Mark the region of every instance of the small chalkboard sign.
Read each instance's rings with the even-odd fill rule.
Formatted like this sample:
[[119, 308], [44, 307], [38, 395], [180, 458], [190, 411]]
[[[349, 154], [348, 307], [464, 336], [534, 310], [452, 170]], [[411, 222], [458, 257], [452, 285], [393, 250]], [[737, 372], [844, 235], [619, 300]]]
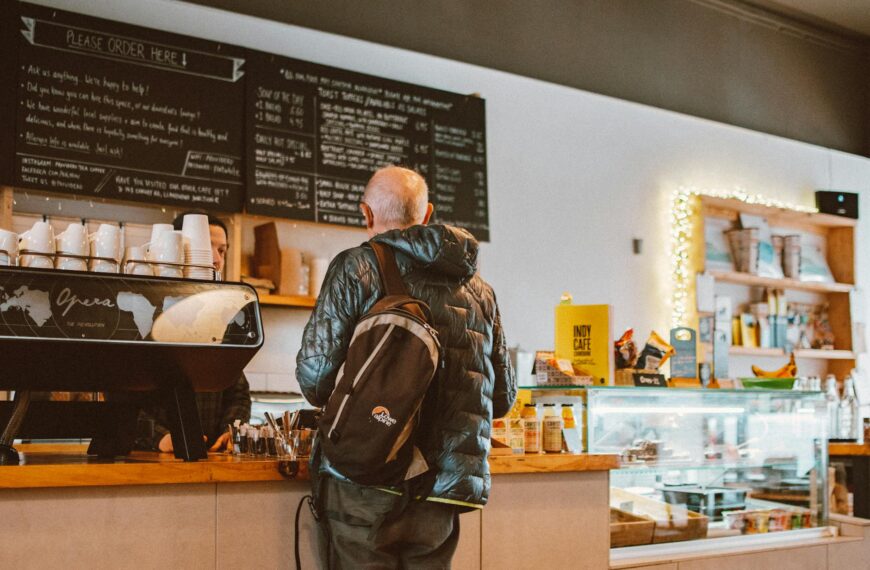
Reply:
[[634, 386], [639, 387], [668, 387], [666, 379], [664, 375], [659, 373], [635, 372], [633, 375]]

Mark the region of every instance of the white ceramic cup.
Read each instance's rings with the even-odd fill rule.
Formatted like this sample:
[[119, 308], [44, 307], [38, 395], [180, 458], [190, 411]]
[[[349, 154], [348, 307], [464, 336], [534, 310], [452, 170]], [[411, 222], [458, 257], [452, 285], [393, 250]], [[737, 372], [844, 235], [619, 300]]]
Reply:
[[172, 224], [164, 223], [152, 224], [152, 230], [149, 244], [156, 242], [161, 234], [168, 231], [174, 231], [174, 228]]
[[86, 226], [80, 223], [75, 222], [68, 225], [64, 231], [56, 236], [56, 248], [58, 252], [72, 254], [70, 255], [84, 256], [88, 256], [88, 238]]
[[50, 269], [54, 268], [54, 262], [53, 258], [46, 255], [36, 254], [23, 254], [19, 256], [19, 262], [20, 266], [25, 267], [44, 269]]
[[181, 267], [158, 264], [154, 267], [155, 275], [160, 277], [181, 278], [183, 277], [183, 272]]
[[126, 249], [124, 268], [124, 273], [129, 274], [150, 276], [154, 274], [150, 265], [146, 263], [136, 263], [139, 262], [144, 262], [146, 258], [145, 246], [131, 246]]
[[52, 226], [47, 222], [37, 221], [32, 228], [19, 235], [19, 250], [27, 250], [44, 253], [55, 253], [55, 241]]
[[14, 265], [17, 263], [18, 251], [18, 242], [19, 238], [16, 233], [9, 231], [0, 229], [0, 257], [0, 265]]
[[183, 217], [182, 233], [190, 247], [193, 251], [211, 250], [211, 243], [209, 225], [207, 216], [202, 214], [188, 214]]
[[116, 260], [120, 259], [120, 252], [121, 230], [119, 226], [108, 224], [101, 224], [96, 233], [90, 235], [90, 244], [91, 256]]
[[162, 233], [158, 236], [157, 240], [151, 243], [148, 252], [148, 259], [152, 261], [170, 263], [182, 263], [184, 253], [183, 242], [183, 237], [181, 231], [167, 231]]
[[60, 256], [55, 259], [55, 268], [60, 270], [75, 271], [88, 271], [88, 263], [86, 259], [68, 257], [64, 256]]
[[100, 273], [119, 273], [119, 264], [114, 261], [98, 260], [95, 259], [91, 260], [90, 271]]

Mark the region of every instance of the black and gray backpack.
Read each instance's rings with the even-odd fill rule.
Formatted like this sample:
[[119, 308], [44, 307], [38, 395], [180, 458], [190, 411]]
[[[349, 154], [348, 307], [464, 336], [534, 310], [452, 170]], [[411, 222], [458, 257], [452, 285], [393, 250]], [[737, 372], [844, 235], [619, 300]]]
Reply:
[[384, 244], [369, 242], [377, 258], [385, 294], [356, 325], [344, 362], [337, 375], [336, 386], [325, 407], [319, 423], [321, 451], [335, 470], [352, 481], [364, 485], [398, 485], [430, 469], [419, 449], [421, 408], [442, 361], [438, 334], [431, 325], [431, 313], [427, 304], [410, 296], [401, 278], [392, 249]]

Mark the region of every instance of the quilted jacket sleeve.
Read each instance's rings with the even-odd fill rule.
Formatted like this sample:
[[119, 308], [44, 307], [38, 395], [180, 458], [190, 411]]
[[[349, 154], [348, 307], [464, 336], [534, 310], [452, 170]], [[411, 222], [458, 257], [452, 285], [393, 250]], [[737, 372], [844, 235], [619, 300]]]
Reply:
[[495, 373], [493, 395], [493, 418], [499, 418], [504, 416], [509, 412], [515, 401], [517, 392], [516, 377], [510, 360], [502, 327], [500, 313], [496, 306], [493, 334], [493, 343], [492, 364]]
[[301, 348], [297, 356], [296, 376], [303, 395], [310, 404], [321, 407], [325, 405], [334, 388], [337, 374], [345, 359], [348, 346], [357, 322], [362, 315], [361, 308], [363, 295], [361, 274], [362, 255], [353, 256], [346, 251], [337, 256], [328, 269], [318, 300], [310, 318], [304, 329]]

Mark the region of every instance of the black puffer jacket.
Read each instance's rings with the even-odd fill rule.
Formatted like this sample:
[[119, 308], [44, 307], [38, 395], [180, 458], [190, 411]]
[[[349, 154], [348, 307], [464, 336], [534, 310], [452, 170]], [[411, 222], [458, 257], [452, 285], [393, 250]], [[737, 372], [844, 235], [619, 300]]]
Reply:
[[[486, 504], [490, 487], [488, 459], [492, 418], [504, 416], [513, 404], [516, 394], [516, 382], [508, 356], [495, 297], [491, 287], [476, 273], [478, 246], [476, 240], [464, 230], [444, 225], [429, 225], [382, 233], [372, 239], [394, 247], [400, 271], [411, 295], [427, 302], [432, 310], [434, 326], [438, 330], [446, 363], [437, 428], [440, 434], [440, 449], [437, 453], [438, 474], [432, 497], [479, 505]], [[383, 294], [376, 261], [372, 249], [364, 245], [341, 252], [331, 263], [315, 309], [305, 329], [301, 349], [297, 357], [297, 378], [306, 399], [315, 406], [324, 406], [334, 388], [337, 373], [343, 362], [355, 325]]]

